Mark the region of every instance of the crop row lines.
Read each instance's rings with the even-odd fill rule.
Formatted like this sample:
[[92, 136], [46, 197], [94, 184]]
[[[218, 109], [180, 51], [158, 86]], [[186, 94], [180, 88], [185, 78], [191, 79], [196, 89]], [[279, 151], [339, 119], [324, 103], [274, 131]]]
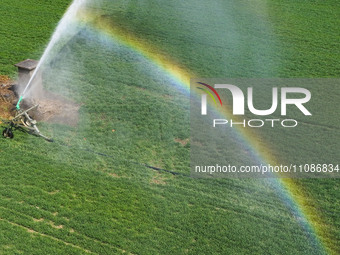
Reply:
[[[76, 237], [78, 239], [86, 239], [95, 243], [99, 245], [100, 246], [104, 246], [110, 249], [111, 251], [114, 250], [118, 251], [122, 253], [126, 253], [127, 252], [123, 249], [119, 247], [115, 246], [113, 246], [110, 244], [101, 240], [99, 240], [93, 237], [89, 237], [83, 233], [75, 232], [71, 234]], [[18, 223], [15, 223], [7, 219], [0, 218], [6, 221], [11, 222], [19, 226], [21, 226], [28, 230], [28, 232], [32, 233], [36, 233], [46, 237], [49, 237], [53, 239], [58, 240], [65, 243], [65, 244], [69, 244], [75, 247], [79, 247], [83, 250], [89, 252], [87, 253], [99, 254], [101, 253], [98, 253], [94, 252], [72, 243], [46, 233], [40, 232], [36, 230]], [[34, 217], [31, 216], [31, 215], [16, 211], [13, 211], [12, 209], [4, 207], [5, 206], [0, 205], [0, 207], [11, 212], [13, 214], [15, 214], [22, 218], [25, 218], [34, 222]], [[45, 224], [52, 227], [51, 224], [47, 223]], [[132, 253], [128, 253], [132, 255], [134, 254]]]
[[86, 249], [72, 243], [67, 242], [56, 237], [43, 233], [37, 231], [20, 224], [10, 221], [6, 219], [0, 218], [0, 220], [8, 223], [14, 226], [22, 228], [26, 230], [27, 232], [40, 235], [40, 236], [54, 240], [54, 241], [63, 243], [64, 245], [71, 246], [75, 248], [79, 249], [87, 253], [95, 254], [99, 254]]

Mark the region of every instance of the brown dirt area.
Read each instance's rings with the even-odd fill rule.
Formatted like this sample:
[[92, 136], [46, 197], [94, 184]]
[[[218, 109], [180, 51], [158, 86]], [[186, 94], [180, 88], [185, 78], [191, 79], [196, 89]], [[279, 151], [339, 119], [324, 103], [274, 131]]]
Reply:
[[33, 105], [38, 104], [38, 107], [32, 115], [32, 117], [38, 121], [43, 121], [53, 123], [57, 123], [64, 124], [72, 126], [76, 126], [78, 122], [78, 113], [80, 105], [76, 104], [70, 100], [58, 95], [54, 94], [50, 92], [44, 91], [42, 97], [38, 99], [27, 100], [29, 104]]
[[[78, 112], [80, 105], [76, 104], [70, 100], [58, 95], [52, 93], [44, 90], [39, 98], [31, 99], [25, 99], [22, 101], [21, 108], [23, 109], [27, 109], [32, 106], [38, 104], [37, 108], [29, 112], [30, 116], [39, 121], [43, 121], [53, 123], [57, 123], [64, 124], [72, 126], [76, 126], [78, 122]], [[17, 102], [18, 98], [14, 92], [14, 82], [7, 76], [0, 75], [0, 118], [5, 119], [12, 119], [15, 115], [15, 106]]]
[[15, 93], [11, 90], [13, 82], [12, 82], [8, 76], [6, 76], [0, 75], [0, 118], [6, 119], [10, 119], [14, 114], [14, 106], [13, 102], [16, 101]]
[[176, 140], [174, 141], [179, 143], [183, 146], [188, 145], [186, 144], [190, 141], [189, 140], [188, 138], [183, 140], [178, 138], [177, 138], [173, 140]]

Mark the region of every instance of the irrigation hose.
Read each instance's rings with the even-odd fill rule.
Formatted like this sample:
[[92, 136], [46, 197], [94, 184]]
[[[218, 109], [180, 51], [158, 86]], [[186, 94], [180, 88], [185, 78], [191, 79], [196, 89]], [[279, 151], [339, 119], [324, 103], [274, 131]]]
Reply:
[[[173, 175], [179, 175], [187, 177], [191, 177], [190, 176], [186, 174], [173, 171], [157, 167], [144, 163], [142, 163], [125, 159], [124, 159], [120, 161], [123, 161], [128, 162], [132, 164], [138, 165], [155, 170], [169, 173]], [[117, 159], [111, 155], [106, 154], [99, 152], [94, 151], [89, 149], [82, 149], [78, 148], [78, 149], [89, 152], [93, 154], [105, 157], [108, 157], [113, 159], [117, 161]], [[60, 142], [56, 142], [56, 141], [52, 139], [48, 139], [49, 142], [52, 142], [57, 144], [61, 146], [68, 147], [72, 147], [74, 146], [67, 145]], [[20, 110], [20, 102], [22, 101], [23, 97], [22, 95], [16, 105], [17, 110]]]
[[[153, 166], [145, 163], [142, 163], [125, 159], [120, 159], [120, 161], [122, 161], [137, 165], [145, 167], [151, 169], [161, 172], [165, 172], [169, 173], [173, 175], [183, 176], [186, 177], [190, 177], [190, 175], [178, 172]], [[99, 152], [86, 148], [84, 148], [86, 149], [76, 148], [99, 156], [107, 157], [111, 158], [117, 161], [118, 161], [114, 156]], [[51, 142], [58, 144], [58, 145], [70, 148], [75, 146], [68, 145], [60, 142], [53, 140]]]

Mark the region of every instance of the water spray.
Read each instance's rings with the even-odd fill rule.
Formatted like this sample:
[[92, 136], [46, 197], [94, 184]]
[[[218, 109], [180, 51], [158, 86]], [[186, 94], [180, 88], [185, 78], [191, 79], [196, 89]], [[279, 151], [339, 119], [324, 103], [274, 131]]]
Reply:
[[42, 65], [51, 53], [53, 48], [55, 47], [57, 43], [60, 44], [61, 38], [66, 34], [70, 37], [77, 33], [77, 31], [73, 31], [69, 29], [70, 25], [74, 20], [76, 18], [79, 11], [86, 3], [86, 0], [73, 0], [73, 1], [58, 24], [40, 60], [24, 90], [21, 94], [19, 99], [16, 105], [16, 109], [20, 111], [20, 105], [25, 95], [29, 89], [32, 85], [34, 79], [37, 73], [40, 69]]
[[41, 134], [41, 133], [36, 125], [37, 122], [29, 115], [29, 111], [36, 109], [39, 105], [35, 105], [26, 110], [21, 109], [21, 104], [25, 96], [28, 91], [32, 86], [33, 81], [41, 67], [41, 66], [51, 54], [52, 50], [57, 44], [61, 42], [61, 38], [67, 34], [70, 38], [78, 31], [73, 31], [68, 29], [73, 21], [77, 15], [78, 11], [86, 4], [86, 0], [73, 0], [73, 1], [58, 24], [38, 64], [33, 73], [26, 86], [20, 95], [19, 99], [16, 105], [16, 115], [12, 120], [3, 122], [8, 124], [8, 127], [3, 130], [2, 135], [7, 138], [13, 138], [13, 128], [19, 128], [32, 133], [38, 136], [40, 136], [49, 141], [53, 141], [51, 139]]
[[29, 80], [25, 88], [21, 94], [18, 101], [16, 105], [16, 110], [19, 111], [20, 109], [20, 104], [24, 98], [24, 96], [26, 93], [26, 92], [31, 85], [32, 82], [36, 75], [38, 70], [39, 70], [41, 63], [41, 61], [39, 61], [39, 63], [35, 70], [34, 71], [32, 76]]

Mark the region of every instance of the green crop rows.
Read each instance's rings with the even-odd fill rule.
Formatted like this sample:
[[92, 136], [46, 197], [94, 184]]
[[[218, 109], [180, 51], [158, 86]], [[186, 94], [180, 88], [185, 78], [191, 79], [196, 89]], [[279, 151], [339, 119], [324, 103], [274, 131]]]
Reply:
[[[56, 138], [54, 144], [15, 130], [14, 140], [0, 139], [0, 254], [196, 254], [324, 254], [312, 241], [314, 233], [307, 233], [301, 225], [301, 220], [294, 215], [277, 193], [275, 181], [264, 179], [193, 179], [189, 177], [189, 105], [187, 93], [172, 84], [176, 83], [160, 69], [141, 55], [122, 45], [114, 38], [86, 26], [59, 51], [58, 55], [48, 66], [44, 79], [46, 88], [53, 92], [65, 95], [80, 105], [78, 126], [74, 127], [63, 124], [40, 123], [41, 131]], [[339, 4], [335, 1], [263, 1], [132, 1], [103, 1], [99, 11], [123, 30], [152, 44], [159, 53], [169, 56], [184, 68], [202, 77], [297, 77], [302, 78], [339, 77]], [[14, 64], [27, 58], [39, 58], [55, 27], [70, 1], [5, 1], [0, 5], [0, 74], [15, 77]], [[315, 87], [311, 93], [323, 95], [310, 105], [315, 117], [311, 123], [302, 124], [295, 137], [281, 128], [278, 133], [268, 128], [258, 132], [259, 138], [267, 135], [265, 142], [274, 148], [273, 155], [284, 161], [312, 161], [319, 158], [336, 163], [339, 152], [339, 119], [334, 111], [339, 97], [338, 89], [327, 88]], [[335, 179], [302, 179], [295, 181], [308, 204], [321, 218], [319, 232], [327, 251], [332, 254], [340, 253], [339, 182]], [[158, 171], [147, 167], [143, 164], [176, 172]]]

